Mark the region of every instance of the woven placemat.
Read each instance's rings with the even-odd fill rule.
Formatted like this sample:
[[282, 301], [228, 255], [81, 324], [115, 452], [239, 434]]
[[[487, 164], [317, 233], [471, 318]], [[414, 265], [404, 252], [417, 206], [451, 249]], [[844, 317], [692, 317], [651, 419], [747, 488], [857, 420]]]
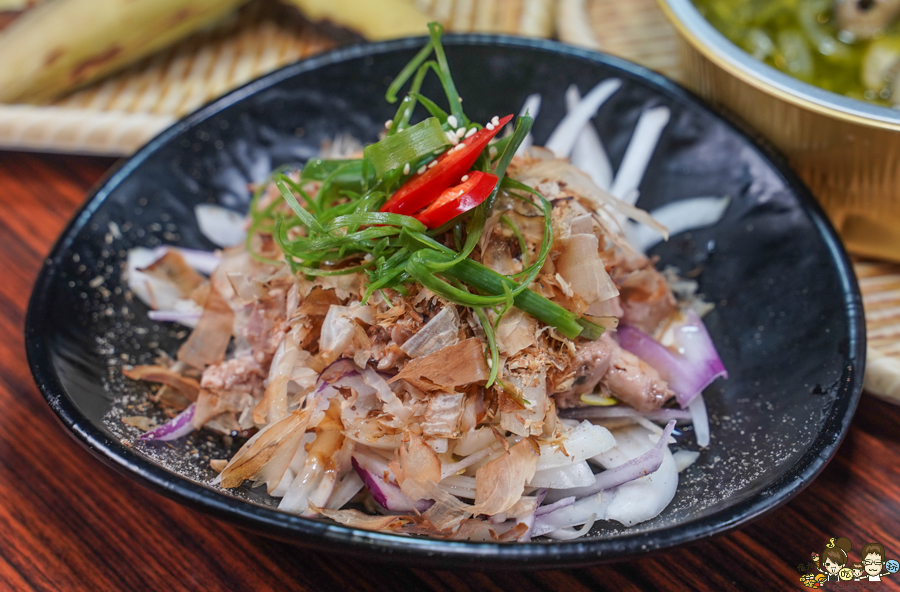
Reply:
[[868, 347], [865, 387], [867, 391], [900, 404], [900, 265], [886, 263], [861, 261], [854, 264], [862, 294], [866, 319]]

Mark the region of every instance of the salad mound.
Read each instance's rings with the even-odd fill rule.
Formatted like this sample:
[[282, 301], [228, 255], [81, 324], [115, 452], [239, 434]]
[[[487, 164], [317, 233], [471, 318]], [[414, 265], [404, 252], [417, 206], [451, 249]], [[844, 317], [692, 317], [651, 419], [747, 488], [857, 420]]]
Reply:
[[[633, 204], [643, 170], [669, 114], [649, 109], [614, 180], [589, 121], [620, 82], [605, 80], [583, 98], [569, 94], [571, 110], [543, 149], [531, 145], [530, 129], [540, 101], [532, 97], [520, 116], [497, 116], [482, 124], [467, 119], [444, 53], [440, 25], [432, 24], [430, 40], [387, 89], [387, 100], [395, 103], [402, 88], [410, 86], [377, 142], [363, 147], [343, 137], [301, 168], [282, 167], [257, 186], [246, 220], [209, 204], [196, 209], [201, 230], [224, 249], [209, 253], [171, 247], [129, 252], [128, 285], [151, 309], [150, 318], [194, 327], [173, 358], [122, 370], [129, 378], [161, 384], [152, 398], [175, 415], [142, 435], [144, 442], [176, 440], [201, 428], [248, 439], [233, 457], [212, 462], [218, 486], [264, 485], [282, 510], [365, 529], [453, 539], [523, 541], [539, 536], [568, 540], [586, 534], [597, 520], [612, 520], [628, 526], [657, 516], [675, 496], [679, 472], [698, 457], [680, 438], [676, 453], [670, 450], [677, 423], [693, 422], [697, 446], [710, 444], [702, 390], [725, 371], [700, 317], [709, 308], [695, 295], [697, 285], [657, 270], [646, 254], [648, 228], [665, 236], [666, 228]], [[420, 92], [425, 75], [437, 75], [445, 92], [447, 110]], [[678, 231], [689, 227], [683, 213], [667, 213]], [[428, 115], [413, 123], [418, 108]]]

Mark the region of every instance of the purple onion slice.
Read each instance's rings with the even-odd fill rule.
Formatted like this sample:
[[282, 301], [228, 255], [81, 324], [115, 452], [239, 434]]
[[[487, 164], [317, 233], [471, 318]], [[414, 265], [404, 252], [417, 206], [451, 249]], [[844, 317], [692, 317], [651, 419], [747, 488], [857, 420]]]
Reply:
[[677, 401], [682, 408], [686, 408], [693, 400], [699, 394], [719, 376], [727, 378], [728, 374], [702, 321], [693, 311], [689, 310], [685, 313], [686, 321], [675, 329], [675, 344], [681, 354], [675, 353], [635, 327], [620, 324], [617, 333], [621, 347], [633, 353], [657, 370], [675, 393]]
[[195, 431], [192, 421], [196, 405], [192, 403], [180, 413], [171, 419], [157, 427], [141, 435], [139, 439], [147, 441], [170, 441], [185, 437]]

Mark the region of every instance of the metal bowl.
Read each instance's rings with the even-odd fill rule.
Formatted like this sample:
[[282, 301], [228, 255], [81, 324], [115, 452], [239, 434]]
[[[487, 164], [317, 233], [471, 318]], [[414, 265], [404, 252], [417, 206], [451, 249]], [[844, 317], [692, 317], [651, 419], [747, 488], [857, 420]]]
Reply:
[[735, 113], [780, 149], [823, 205], [850, 251], [861, 255], [900, 260], [900, 111], [849, 98], [798, 80], [752, 57], [729, 40], [708, 23], [689, 0], [658, 0], [680, 34], [684, 81], [695, 92]]

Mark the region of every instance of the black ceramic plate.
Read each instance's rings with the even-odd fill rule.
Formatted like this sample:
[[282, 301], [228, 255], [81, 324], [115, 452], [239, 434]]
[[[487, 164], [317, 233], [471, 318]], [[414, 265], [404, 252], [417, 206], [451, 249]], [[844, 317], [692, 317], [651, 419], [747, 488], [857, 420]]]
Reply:
[[776, 507], [806, 486], [830, 459], [846, 431], [860, 394], [865, 341], [859, 292], [846, 255], [818, 206], [783, 162], [688, 93], [655, 74], [613, 58], [549, 42], [499, 37], [470, 36], [447, 38], [449, 59], [469, 116], [478, 121], [516, 111], [529, 93], [542, 93], [544, 103], [535, 125], [536, 142], [543, 142], [564, 113], [564, 90], [574, 82], [583, 92], [609, 76], [624, 82], [594, 121], [617, 167], [642, 109], [665, 104], [673, 113], [641, 188], [644, 208], [691, 196], [732, 196], [725, 218], [713, 227], [676, 237], [655, 249], [662, 261], [698, 278], [700, 289], [717, 308], [705, 319], [731, 376], [706, 391], [712, 426], [712, 445], [683, 476], [675, 501], [656, 519], [627, 530], [601, 525], [589, 537], [570, 542], [538, 541], [522, 545], [435, 541], [361, 531], [278, 512], [264, 496], [245, 488], [233, 494], [210, 486], [206, 455], [225, 456], [216, 440], [199, 434], [174, 447], [122, 444], [136, 433], [118, 420], [128, 406], [145, 399], [146, 390], [119, 378], [119, 363], [147, 363], [160, 351], [175, 352], [179, 331], [147, 320], [147, 309], [120, 289], [120, 273], [127, 248], [168, 243], [210, 250], [194, 222], [193, 205], [206, 201], [243, 209], [249, 200], [248, 186], [282, 163], [301, 163], [317, 152], [322, 141], [342, 132], [371, 142], [393, 110], [382, 99], [387, 84], [422, 44], [422, 39], [344, 48], [288, 67], [219, 99], [162, 134], [108, 177], [61, 236], [36, 283], [26, 322], [27, 351], [36, 383], [68, 431], [103, 462], [171, 498], [247, 528], [301, 544], [379, 559], [415, 559], [417, 564], [465, 564], [485, 568], [596, 563], [670, 547], [729, 530]]

